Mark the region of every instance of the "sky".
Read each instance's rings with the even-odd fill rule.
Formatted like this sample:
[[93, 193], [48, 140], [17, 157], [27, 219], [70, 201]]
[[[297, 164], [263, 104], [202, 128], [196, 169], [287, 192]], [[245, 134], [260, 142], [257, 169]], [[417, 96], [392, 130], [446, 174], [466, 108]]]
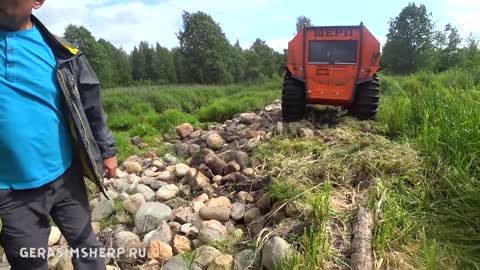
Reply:
[[425, 0], [421, 1], [405, 0], [335, 0], [331, 1], [309, 0], [198, 0], [47, 0], [42, 8], [34, 12], [53, 33], [62, 36], [67, 25], [71, 23], [85, 26], [97, 38], [103, 38], [130, 52], [141, 41], [158, 42], [165, 47], [172, 48], [178, 46], [176, 34], [182, 26], [181, 14], [184, 10], [190, 12], [202, 11], [211, 15], [220, 26], [232, 44], [238, 39], [243, 48], [248, 48], [257, 38], [261, 38], [277, 51], [281, 51], [288, 46], [288, 42], [294, 37], [296, 18], [301, 15], [309, 17], [314, 25], [320, 26], [337, 25], [358, 25], [362, 20], [365, 25], [381, 42], [385, 42], [390, 19], [398, 15], [402, 8], [410, 2], [423, 3], [432, 14], [433, 20], [440, 29], [448, 22], [457, 27], [464, 38], [471, 32], [480, 37], [480, 0]]

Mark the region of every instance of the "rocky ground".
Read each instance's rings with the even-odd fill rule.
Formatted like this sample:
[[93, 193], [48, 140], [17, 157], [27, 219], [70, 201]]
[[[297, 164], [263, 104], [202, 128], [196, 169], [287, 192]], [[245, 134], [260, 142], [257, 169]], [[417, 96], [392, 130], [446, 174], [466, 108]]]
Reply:
[[[102, 195], [92, 198], [90, 204], [92, 211], [92, 223], [101, 242], [108, 248], [134, 249], [139, 251], [138, 256], [124, 256], [110, 258], [108, 269], [155, 269], [176, 270], [191, 269], [226, 270], [263, 269], [270, 270], [295, 248], [285, 238], [295, 231], [290, 228], [279, 233], [265, 234], [265, 228], [274, 226], [284, 219], [298, 216], [299, 209], [291, 204], [279, 204], [267, 190], [273, 179], [262, 171], [262, 165], [251, 158], [261, 143], [283, 135], [288, 128], [281, 121], [281, 106], [279, 100], [259, 111], [240, 114], [221, 125], [210, 126], [207, 130], [196, 129], [189, 124], [183, 124], [176, 127], [176, 137], [165, 135], [164, 139], [175, 151], [158, 158], [154, 152], [148, 152], [142, 156], [131, 156], [119, 168], [114, 179], [106, 179], [105, 183], [108, 188], [108, 199]], [[57, 227], [53, 227], [49, 241], [50, 247], [54, 250], [67, 246], [66, 242]], [[52, 258], [50, 262], [50, 269], [73, 269], [68, 259]], [[319, 136], [314, 128], [299, 127], [295, 131], [299, 137], [310, 137]], [[144, 146], [140, 137], [134, 137], [131, 142], [140, 147]], [[146, 250], [146, 254], [141, 254], [140, 250]]]

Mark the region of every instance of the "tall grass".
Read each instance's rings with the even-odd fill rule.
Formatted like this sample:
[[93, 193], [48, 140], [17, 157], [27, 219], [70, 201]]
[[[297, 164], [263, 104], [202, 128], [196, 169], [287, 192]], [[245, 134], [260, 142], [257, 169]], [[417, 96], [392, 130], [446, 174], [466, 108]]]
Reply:
[[[480, 269], [480, 71], [453, 70], [437, 75], [423, 73], [405, 77], [383, 77], [384, 96], [381, 107], [380, 121], [387, 124], [390, 137], [411, 141], [424, 154], [428, 165], [427, 171], [428, 187], [422, 190], [426, 193], [421, 199], [422, 219], [427, 223], [422, 225], [425, 230], [426, 238], [438, 243], [457, 260], [458, 269]], [[407, 191], [399, 190], [397, 196], [405, 195]], [[442, 267], [438, 265], [435, 269]]]

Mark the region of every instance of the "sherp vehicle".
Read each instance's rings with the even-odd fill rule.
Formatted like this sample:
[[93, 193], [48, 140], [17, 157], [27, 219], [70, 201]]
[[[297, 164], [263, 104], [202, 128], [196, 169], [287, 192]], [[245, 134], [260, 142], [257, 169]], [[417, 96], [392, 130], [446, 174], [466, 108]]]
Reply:
[[380, 53], [380, 43], [362, 23], [356, 26], [336, 26], [306, 27], [303, 31], [299, 31], [295, 37], [288, 43], [288, 54], [287, 69], [284, 80], [282, 99], [283, 120], [287, 122], [298, 121], [304, 116], [306, 104], [316, 104], [341, 106], [348, 110], [353, 116], [361, 120], [375, 119], [378, 111], [380, 94], [378, 78], [376, 74], [379, 69]]

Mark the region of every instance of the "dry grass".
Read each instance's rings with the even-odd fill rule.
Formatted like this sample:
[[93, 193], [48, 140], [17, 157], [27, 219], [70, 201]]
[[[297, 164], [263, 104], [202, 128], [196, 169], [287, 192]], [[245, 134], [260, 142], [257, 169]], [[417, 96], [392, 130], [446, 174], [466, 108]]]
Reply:
[[[331, 128], [324, 128], [316, 131], [317, 137], [312, 139], [301, 139], [296, 137], [294, 130], [303, 124], [297, 123], [287, 138], [277, 138], [257, 150], [255, 158], [266, 173], [274, 178], [270, 191], [278, 201], [287, 203], [293, 200], [314, 206], [311, 215], [300, 216], [301, 221], [316, 224], [320, 229], [319, 233], [305, 236], [299, 240], [301, 252], [285, 263], [291, 269], [350, 269], [349, 248], [351, 236], [351, 226], [352, 212], [359, 204], [369, 206], [375, 214], [376, 221], [374, 241], [376, 263], [379, 269], [419, 269], [426, 268], [426, 246], [421, 244], [423, 238], [415, 233], [416, 216], [409, 216], [405, 205], [410, 198], [395, 198], [395, 188], [411, 189], [411, 194], [418, 194], [417, 186], [425, 185], [423, 160], [409, 144], [393, 142], [385, 138], [383, 128], [371, 122], [359, 122], [347, 117], [341, 117], [338, 124]], [[315, 249], [320, 253], [313, 256], [311, 249]], [[411, 207], [416, 207], [417, 201], [411, 201]], [[403, 222], [406, 227], [398, 225]]]

